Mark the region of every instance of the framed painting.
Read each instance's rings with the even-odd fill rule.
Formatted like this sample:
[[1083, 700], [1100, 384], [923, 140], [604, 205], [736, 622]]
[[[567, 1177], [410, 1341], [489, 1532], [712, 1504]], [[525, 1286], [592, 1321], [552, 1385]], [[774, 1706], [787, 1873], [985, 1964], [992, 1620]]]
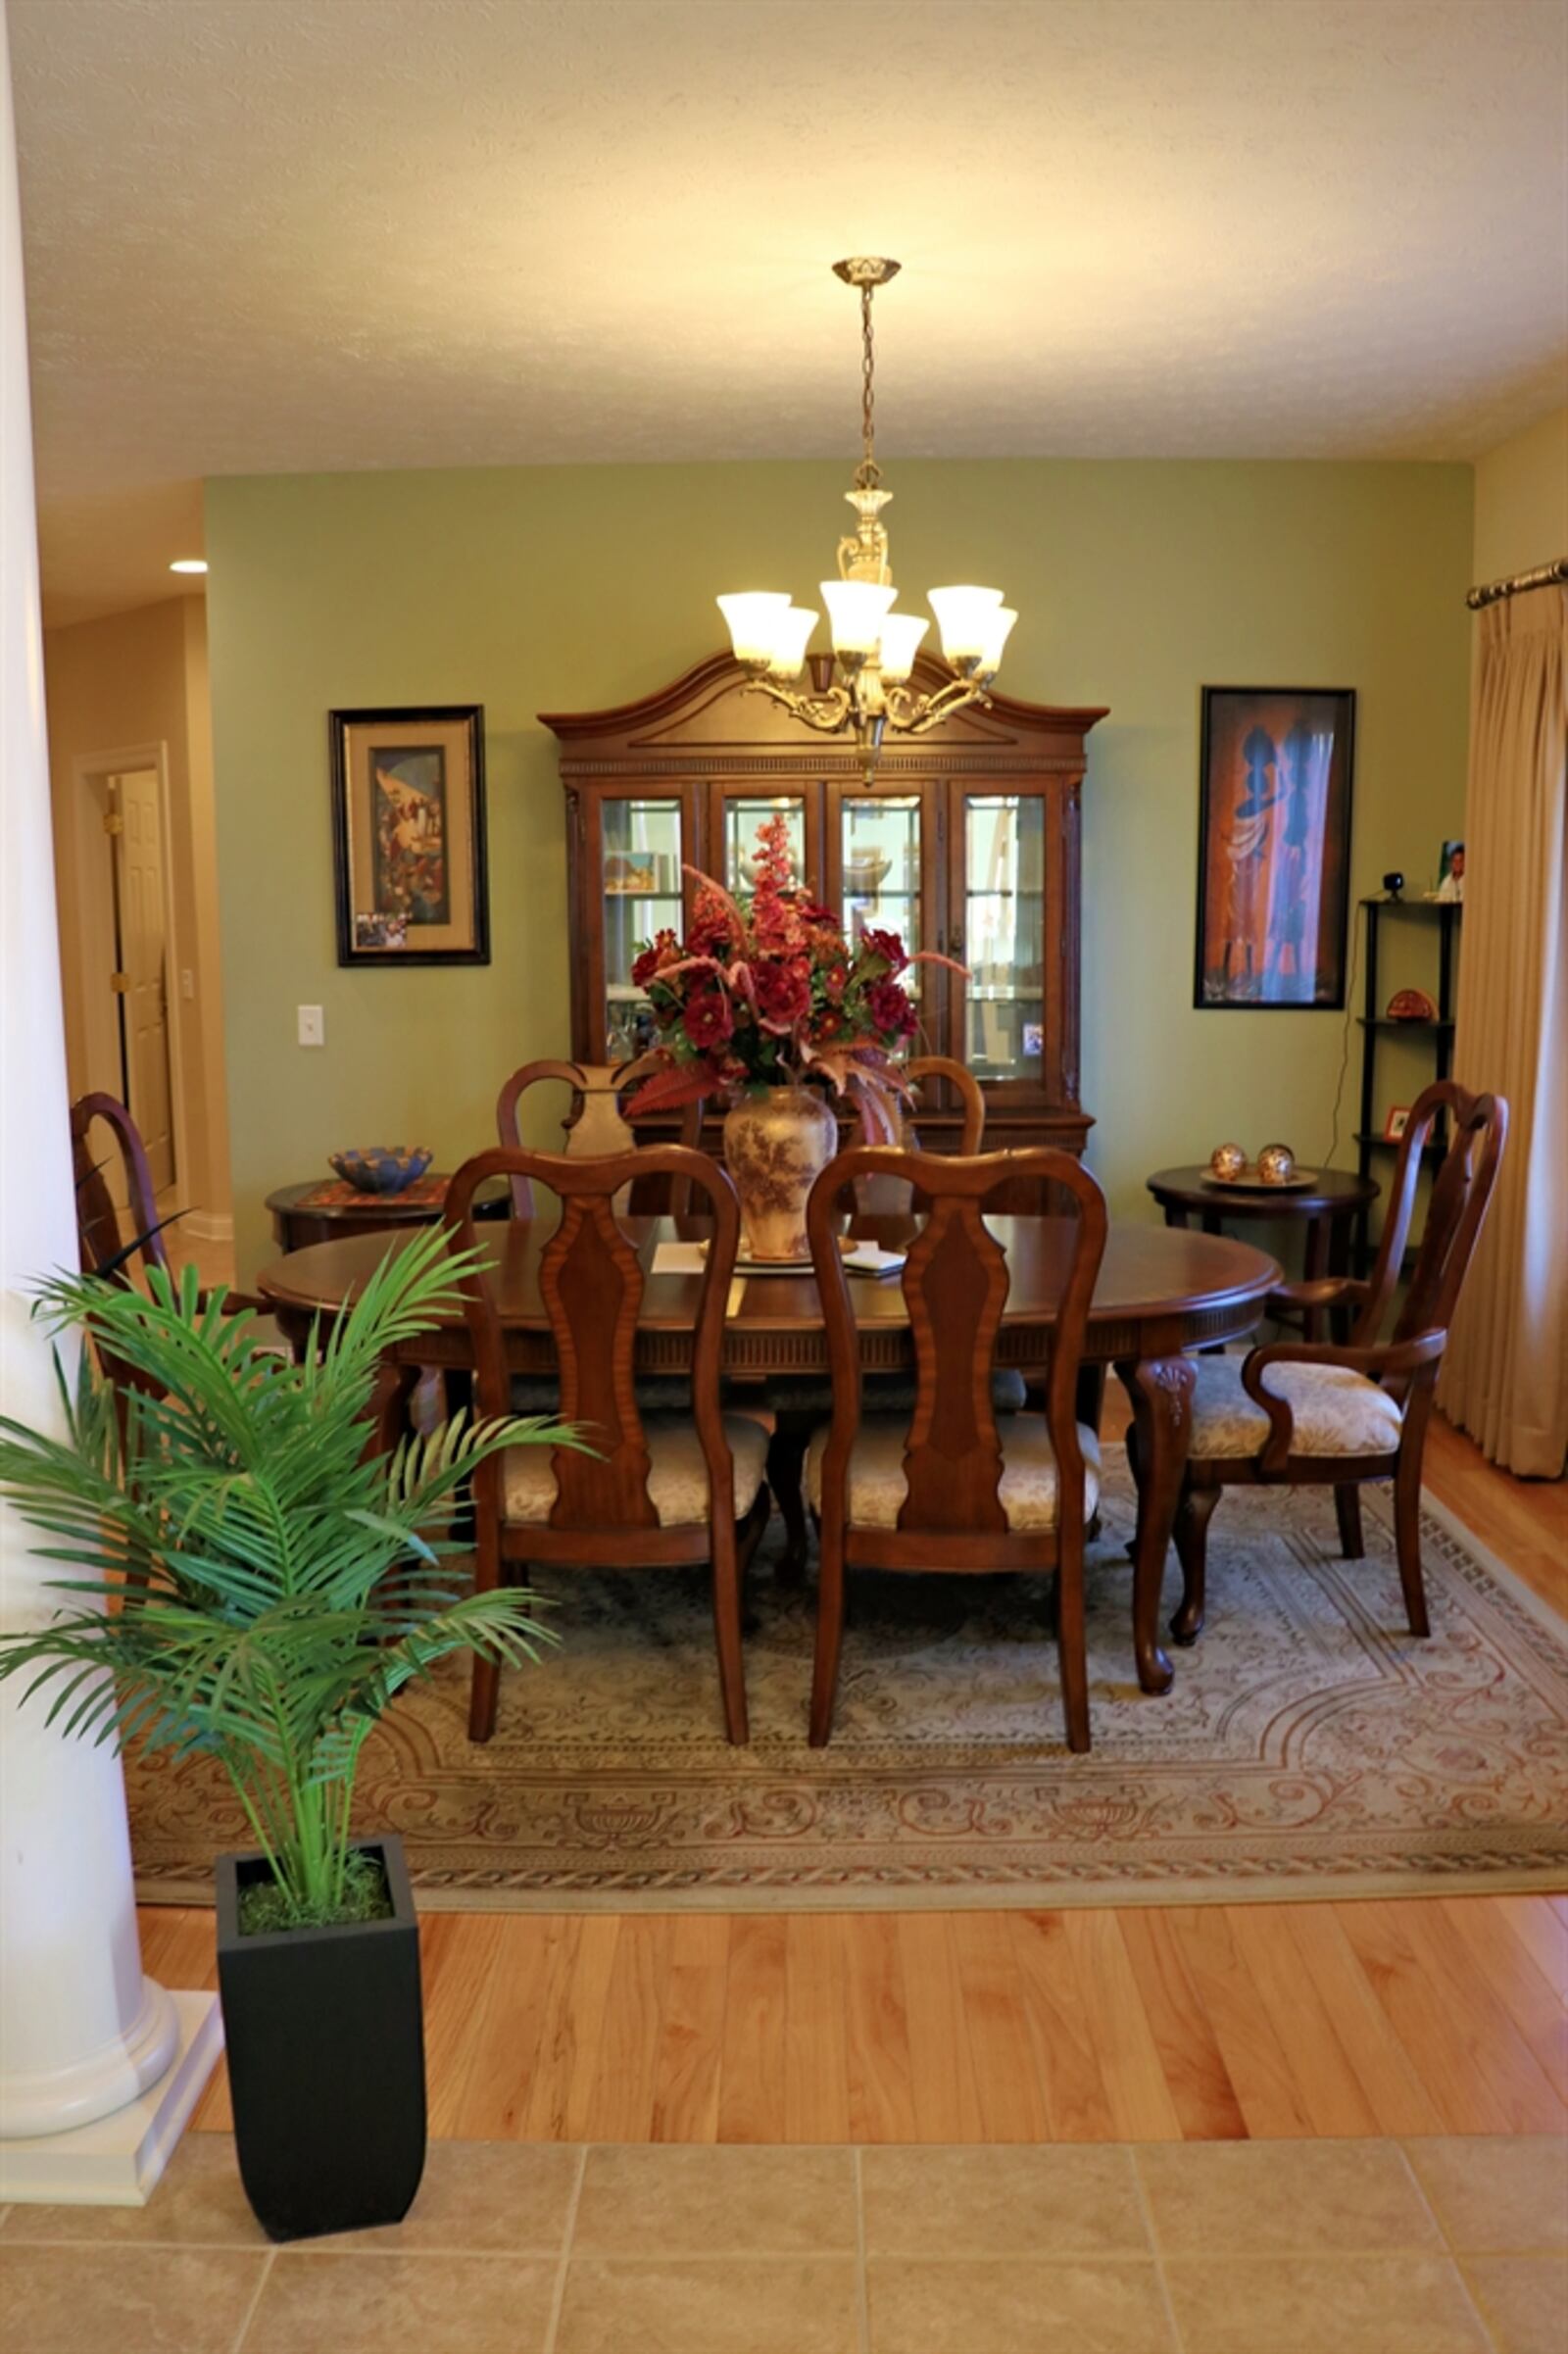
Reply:
[[482, 706], [333, 711], [329, 714], [339, 964], [346, 965], [489, 962]]
[[1194, 1004], [1200, 1008], [1265, 1009], [1344, 1007], [1348, 925], [1349, 855], [1355, 695], [1351, 689], [1203, 687], [1201, 716], [1198, 925]]

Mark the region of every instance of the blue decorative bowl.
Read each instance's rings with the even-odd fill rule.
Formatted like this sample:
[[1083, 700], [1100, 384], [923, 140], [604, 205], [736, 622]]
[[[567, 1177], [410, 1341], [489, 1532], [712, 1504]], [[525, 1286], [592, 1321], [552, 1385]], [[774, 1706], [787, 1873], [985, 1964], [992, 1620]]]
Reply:
[[429, 1166], [433, 1154], [428, 1148], [397, 1146], [347, 1150], [327, 1155], [331, 1166], [344, 1181], [365, 1194], [398, 1194], [418, 1180]]

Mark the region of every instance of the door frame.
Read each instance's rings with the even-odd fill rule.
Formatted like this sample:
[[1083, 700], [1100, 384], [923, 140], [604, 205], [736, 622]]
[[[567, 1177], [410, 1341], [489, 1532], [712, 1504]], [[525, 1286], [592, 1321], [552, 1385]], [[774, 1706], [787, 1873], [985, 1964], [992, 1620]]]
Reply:
[[[174, 856], [168, 742], [160, 741], [74, 756], [72, 767], [79, 917], [87, 916], [88, 877], [97, 872], [103, 839], [100, 789], [106, 779], [122, 773], [151, 770], [157, 773], [166, 955], [171, 986], [166, 987], [166, 1015], [175, 1167], [174, 1192], [188, 1188], [190, 1165], [188, 1150], [181, 1011], [182, 957], [174, 892]], [[78, 974], [84, 1021], [90, 1024], [95, 994], [102, 986], [102, 975], [92, 964], [93, 932], [88, 921], [78, 920]]]

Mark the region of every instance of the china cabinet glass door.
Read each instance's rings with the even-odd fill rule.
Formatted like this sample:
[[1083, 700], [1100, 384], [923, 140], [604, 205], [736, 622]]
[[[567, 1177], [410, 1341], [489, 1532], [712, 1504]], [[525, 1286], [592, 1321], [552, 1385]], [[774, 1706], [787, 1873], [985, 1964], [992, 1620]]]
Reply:
[[1046, 1041], [1045, 971], [1045, 807], [1038, 793], [977, 793], [956, 791], [955, 820], [960, 857], [955, 887], [953, 953], [968, 967], [971, 977], [961, 988], [964, 1014], [957, 1051], [981, 1083], [1040, 1088], [1043, 1081]]
[[602, 907], [602, 975], [598, 994], [603, 1012], [601, 1049], [606, 1062], [628, 1060], [654, 1043], [655, 1027], [647, 997], [632, 979], [632, 966], [642, 945], [666, 926], [678, 934], [684, 929], [682, 860], [687, 856], [684, 797], [650, 794], [604, 798], [600, 806], [598, 885]]
[[786, 818], [794, 886], [819, 895], [822, 885], [819, 800], [816, 791], [774, 792], [767, 789], [739, 788], [727, 785], [713, 787], [710, 840], [710, 870], [731, 894], [749, 894], [755, 885], [758, 830], [780, 813]]
[[[830, 819], [837, 858], [830, 883], [847, 936], [855, 942], [868, 929], [899, 934], [909, 957], [936, 945], [927, 899], [932, 885], [927, 860], [929, 805], [923, 791], [867, 793], [858, 787], [835, 787]], [[937, 1042], [936, 977], [930, 967], [914, 966], [901, 978], [921, 1010], [916, 1051], [932, 1051]]]

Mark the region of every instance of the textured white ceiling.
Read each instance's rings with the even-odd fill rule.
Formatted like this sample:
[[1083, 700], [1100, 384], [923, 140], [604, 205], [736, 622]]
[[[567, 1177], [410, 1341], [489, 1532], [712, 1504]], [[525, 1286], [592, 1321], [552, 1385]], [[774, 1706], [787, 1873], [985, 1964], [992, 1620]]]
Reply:
[[216, 472], [543, 462], [815, 456], [853, 452], [858, 417], [855, 300], [825, 270], [844, 251], [891, 251], [906, 270], [878, 307], [884, 454], [1468, 458], [1564, 397], [1568, 335], [1568, 11], [1559, 0], [11, 0], [46, 581], [57, 616], [168, 592], [167, 561], [189, 540], [191, 479]]

